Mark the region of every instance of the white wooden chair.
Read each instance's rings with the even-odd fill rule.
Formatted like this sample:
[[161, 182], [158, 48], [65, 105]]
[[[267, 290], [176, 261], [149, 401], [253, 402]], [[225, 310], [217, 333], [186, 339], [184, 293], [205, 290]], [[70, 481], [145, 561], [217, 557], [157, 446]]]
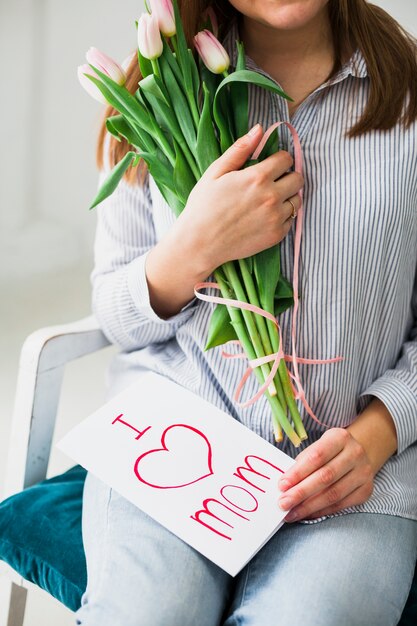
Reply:
[[[36, 331], [27, 338], [21, 351], [9, 450], [3, 499], [39, 482], [46, 478], [63, 375], [65, 365], [73, 360], [101, 349], [110, 344], [100, 329], [94, 315], [72, 323], [44, 328]], [[23, 626], [27, 592], [33, 585], [20, 576], [4, 562], [0, 561], [0, 626]]]

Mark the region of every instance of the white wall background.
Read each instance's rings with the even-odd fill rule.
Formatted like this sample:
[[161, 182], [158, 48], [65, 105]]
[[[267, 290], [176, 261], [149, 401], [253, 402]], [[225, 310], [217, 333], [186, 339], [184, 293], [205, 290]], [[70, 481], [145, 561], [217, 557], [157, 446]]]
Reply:
[[[86, 95], [79, 85], [76, 76], [76, 67], [84, 61], [84, 53], [92, 44], [122, 61], [135, 46], [135, 30], [134, 21], [144, 8], [142, 0], [0, 0], [0, 52], [2, 85], [0, 103], [0, 137], [2, 149], [0, 155], [0, 280], [18, 277], [27, 278], [34, 274], [67, 267], [84, 257], [91, 258], [95, 216], [86, 209], [95, 192], [97, 178], [94, 159], [95, 144], [102, 107]], [[417, 34], [417, 0], [375, 0], [412, 31]]]
[[0, 278], [20, 277], [71, 265], [84, 255], [90, 255], [96, 216], [87, 209], [96, 189], [97, 179], [94, 157], [96, 139], [102, 106], [91, 99], [79, 86], [76, 73], [77, 66], [85, 62], [85, 52], [93, 44], [121, 61], [135, 48], [136, 32], [134, 21], [143, 10], [143, 2], [139, 0], [18, 0], [0, 0], [0, 57], [2, 79], [0, 105], [0, 248]]

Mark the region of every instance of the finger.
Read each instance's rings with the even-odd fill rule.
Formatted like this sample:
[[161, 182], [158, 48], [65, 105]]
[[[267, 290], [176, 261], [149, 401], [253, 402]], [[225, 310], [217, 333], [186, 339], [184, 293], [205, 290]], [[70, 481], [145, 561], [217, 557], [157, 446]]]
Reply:
[[286, 174], [273, 183], [274, 187], [274, 191], [282, 198], [291, 198], [299, 193], [302, 188], [304, 184], [304, 180], [301, 174], [294, 172], [290, 172], [292, 173]]
[[358, 488], [336, 504], [324, 508], [303, 519], [313, 519], [338, 512], [344, 509], [361, 504], [368, 500], [372, 494], [373, 490], [373, 484], [370, 482]]
[[319, 511], [326, 510], [333, 508], [336, 510], [340, 510], [342, 502], [346, 501], [349, 496], [354, 492], [360, 489], [364, 486], [364, 481], [360, 473], [355, 470], [351, 470], [339, 480], [320, 493], [306, 500], [299, 505], [291, 509], [288, 521], [296, 521], [300, 519], [304, 519], [313, 515], [317, 515]]
[[318, 469], [299, 483], [286, 491], [284, 495], [280, 497], [278, 502], [280, 507], [284, 510], [290, 510], [311, 498], [317, 494], [325, 493], [328, 488], [337, 483], [357, 465], [355, 461], [350, 454], [344, 454], [344, 450], [341, 452], [328, 463]]
[[325, 432], [321, 438], [309, 446], [297, 456], [295, 464], [286, 472], [284, 477], [279, 481], [278, 486], [281, 491], [285, 491], [307, 477], [318, 469], [323, 466], [340, 453], [347, 443], [350, 436], [348, 432], [340, 428], [334, 428]]
[[259, 143], [263, 132], [261, 125], [257, 124], [245, 135], [241, 137], [235, 142], [217, 159], [212, 163], [206, 171], [206, 173], [213, 178], [217, 178], [229, 172], [239, 170], [249, 158]]
[[252, 172], [264, 176], [272, 181], [276, 180], [288, 172], [293, 164], [293, 158], [287, 151], [281, 150], [276, 152], [260, 162], [252, 166]]
[[290, 198], [284, 201], [283, 204], [286, 210], [288, 207], [288, 215], [284, 216], [285, 217], [285, 221], [290, 220], [292, 221], [296, 216], [301, 206], [301, 199], [298, 193]]

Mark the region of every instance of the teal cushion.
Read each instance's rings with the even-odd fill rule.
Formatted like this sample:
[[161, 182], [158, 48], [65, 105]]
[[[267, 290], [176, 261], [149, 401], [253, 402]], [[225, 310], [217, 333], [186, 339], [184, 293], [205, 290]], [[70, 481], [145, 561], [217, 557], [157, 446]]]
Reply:
[[[85, 557], [83, 549], [81, 528], [82, 496], [86, 472], [81, 466], [75, 466], [63, 474], [44, 481], [17, 494], [0, 503], [0, 559], [6, 562], [26, 579], [41, 587], [73, 611], [77, 610], [81, 604], [81, 597], [86, 587], [87, 577]], [[398, 626], [415, 626], [417, 622], [417, 568], [408, 601]]]
[[25, 578], [48, 592], [74, 612], [81, 605], [81, 596], [85, 589], [87, 581], [86, 564], [82, 541], [81, 522], [83, 487], [87, 471], [80, 466], [75, 466], [63, 474], [44, 481], [4, 500], [0, 505], [0, 560], [4, 561]]

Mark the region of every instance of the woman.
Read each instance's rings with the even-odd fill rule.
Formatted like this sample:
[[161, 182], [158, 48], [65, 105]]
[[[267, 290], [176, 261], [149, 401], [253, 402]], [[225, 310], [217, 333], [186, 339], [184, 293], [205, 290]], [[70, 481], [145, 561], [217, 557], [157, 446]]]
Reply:
[[[244, 364], [225, 365], [217, 350], [203, 351], [211, 307], [193, 298], [193, 286], [227, 260], [248, 256], [281, 241], [282, 274], [292, 277], [294, 208], [299, 209], [299, 190], [304, 187], [305, 219], [301, 258], [301, 298], [297, 340], [299, 354], [313, 359], [342, 354], [342, 363], [299, 367], [309, 403], [327, 429], [303, 415], [310, 439], [277, 489], [277, 505], [290, 512], [286, 523], [234, 580], [95, 478], [88, 474], [84, 496], [83, 530], [88, 569], [88, 587], [76, 618], [84, 626], [288, 625], [390, 625], [398, 622], [411, 584], [417, 550], [417, 286], [416, 281], [417, 241], [417, 69], [415, 44], [384, 11], [361, 0], [219, 0], [214, 4], [222, 29], [223, 42], [234, 62], [234, 40], [239, 37], [245, 45], [248, 65], [276, 80], [295, 101], [289, 105], [275, 95], [251, 88], [250, 119], [266, 128], [276, 120], [291, 120], [299, 132], [304, 152], [305, 178], [291, 171], [292, 157], [285, 150], [252, 167], [240, 170], [258, 144], [263, 132], [259, 125], [216, 160], [193, 190], [183, 213], [176, 222], [152, 180], [132, 171], [114, 195], [99, 208], [93, 279], [93, 308], [108, 339], [123, 348], [110, 367], [109, 395], [117, 393], [145, 369], [155, 370], [206, 398], [272, 442], [267, 401], [241, 411], [232, 401], [233, 391], [245, 368]], [[197, 32], [206, 1], [180, 2], [187, 35]], [[119, 159], [128, 146], [111, 143], [104, 151], [104, 128], [99, 149], [99, 163], [103, 170]], [[290, 353], [290, 310], [281, 316], [285, 352]], [[135, 59], [129, 67], [129, 88], [135, 90], [139, 76]], [[284, 442], [283, 451], [296, 457], [296, 449]]]

